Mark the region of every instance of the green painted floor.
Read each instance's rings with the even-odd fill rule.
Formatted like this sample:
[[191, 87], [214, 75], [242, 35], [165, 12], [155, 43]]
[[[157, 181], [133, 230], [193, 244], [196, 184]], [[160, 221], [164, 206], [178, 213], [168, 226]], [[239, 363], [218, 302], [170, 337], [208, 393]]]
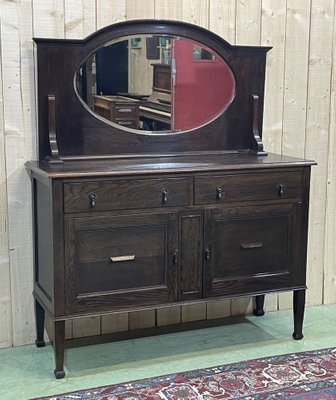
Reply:
[[266, 313], [263, 317], [249, 316], [245, 318], [239, 317], [222, 320], [223, 324], [219, 326], [135, 339], [68, 349], [65, 362], [66, 376], [63, 380], [56, 380], [53, 375], [54, 363], [52, 347], [48, 344], [44, 349], [30, 345], [0, 350], [0, 400], [18, 400], [82, 389], [175, 372], [223, 364], [260, 357], [336, 346], [336, 305], [307, 307], [304, 328], [304, 339], [296, 342], [291, 338], [292, 328], [292, 314], [291, 310]]

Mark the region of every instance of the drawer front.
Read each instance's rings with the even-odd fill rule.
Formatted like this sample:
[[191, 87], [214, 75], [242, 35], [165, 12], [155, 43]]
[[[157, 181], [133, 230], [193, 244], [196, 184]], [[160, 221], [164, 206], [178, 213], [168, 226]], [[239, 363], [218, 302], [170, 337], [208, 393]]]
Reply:
[[115, 118], [129, 119], [133, 119], [137, 117], [138, 106], [136, 105], [124, 104], [126, 105], [120, 104], [116, 104], [115, 109]]
[[66, 229], [69, 239], [66, 243], [66, 295], [68, 312], [75, 312], [86, 308], [91, 309], [98, 307], [128, 307], [167, 302], [176, 300], [176, 273], [177, 267], [173, 257], [177, 247], [177, 217], [169, 213], [163, 213], [143, 216], [138, 214], [120, 217], [72, 218], [66, 219]]
[[74, 183], [64, 183], [64, 208], [66, 213], [78, 212], [103, 211], [118, 209], [124, 209], [147, 208], [158, 207], [181, 206], [189, 204], [189, 178], [168, 178], [166, 179], [148, 179], [126, 180], [105, 181]]
[[135, 119], [116, 119], [115, 122], [119, 125], [126, 127], [137, 129], [138, 129], [139, 123], [139, 121]]
[[302, 171], [258, 173], [227, 175], [209, 176], [195, 177], [194, 186], [194, 203], [199, 205], [202, 204], [217, 204], [230, 202], [264, 200], [276, 200], [290, 198], [299, 198], [303, 195], [302, 176]]

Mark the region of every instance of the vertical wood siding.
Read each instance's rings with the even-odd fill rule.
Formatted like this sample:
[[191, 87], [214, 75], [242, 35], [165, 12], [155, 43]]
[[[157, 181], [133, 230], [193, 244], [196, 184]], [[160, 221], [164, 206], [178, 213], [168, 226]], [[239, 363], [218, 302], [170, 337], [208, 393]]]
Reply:
[[[313, 168], [312, 179], [308, 260], [308, 305], [336, 303], [336, 88], [336, 43], [335, 4], [334, 0], [144, 0], [11, 0], [0, 0], [0, 274], [0, 348], [34, 341], [34, 318], [32, 295], [32, 233], [30, 183], [24, 168], [24, 161], [36, 158], [36, 119], [33, 44], [32, 37], [81, 38], [109, 24], [129, 19], [149, 18], [181, 20], [197, 24], [212, 30], [233, 44], [269, 45], [274, 47], [268, 54], [267, 64], [263, 134], [266, 150], [294, 156], [305, 157], [317, 160], [319, 165]], [[210, 302], [206, 305], [193, 305], [141, 312], [76, 320], [67, 324], [67, 337], [76, 337], [200, 319], [208, 319], [251, 312], [252, 306], [250, 299]], [[266, 309], [271, 310], [290, 308], [292, 301], [290, 293], [266, 296]]]

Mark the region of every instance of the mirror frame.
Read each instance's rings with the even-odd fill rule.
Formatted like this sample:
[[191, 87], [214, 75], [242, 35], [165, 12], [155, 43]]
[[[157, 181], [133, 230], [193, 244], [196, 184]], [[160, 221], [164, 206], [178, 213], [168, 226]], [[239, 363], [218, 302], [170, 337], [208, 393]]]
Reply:
[[[272, 47], [254, 46], [233, 46], [217, 35], [201, 27], [180, 21], [156, 20], [133, 20], [107, 26], [82, 40], [34, 38], [36, 53], [38, 100], [39, 161], [62, 162], [66, 160], [171, 155], [197, 153], [212, 153], [246, 151], [253, 151], [259, 154], [265, 154], [262, 143], [262, 128], [266, 53]], [[189, 131], [168, 135], [141, 135], [104, 122], [86, 109], [76, 93], [74, 79], [76, 72], [85, 59], [97, 49], [108, 42], [131, 35], [144, 35], [146, 34], [178, 36], [189, 38], [207, 46], [220, 56], [229, 66], [234, 76], [236, 87], [236, 94], [230, 106], [221, 114], [209, 123]]]

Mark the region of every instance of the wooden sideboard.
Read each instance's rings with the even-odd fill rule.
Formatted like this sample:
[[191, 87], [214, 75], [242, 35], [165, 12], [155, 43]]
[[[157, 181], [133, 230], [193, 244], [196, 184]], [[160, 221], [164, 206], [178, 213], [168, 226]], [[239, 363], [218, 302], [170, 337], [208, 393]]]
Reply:
[[[26, 163], [32, 182], [35, 243], [34, 295], [36, 308], [37, 346], [44, 346], [44, 321], [46, 312], [53, 322], [56, 366], [55, 378], [64, 378], [65, 321], [73, 318], [179, 305], [242, 296], [254, 296], [256, 300], [255, 315], [263, 315], [264, 294], [282, 291], [293, 291], [294, 339], [302, 339], [306, 283], [306, 262], [310, 169], [314, 162], [265, 152], [261, 140], [265, 56], [269, 48], [232, 46], [217, 36], [202, 28], [176, 21], [132, 21], [114, 25], [94, 34], [84, 41], [36, 39], [39, 94], [39, 160]], [[218, 117], [188, 132], [143, 132], [124, 128], [96, 116], [72, 90], [80, 61], [105, 42], [120, 41], [120, 36], [137, 32], [192, 37], [227, 62], [235, 76], [235, 96]], [[67, 54], [67, 64], [51, 62], [64, 59], [60, 55]], [[65, 78], [59, 86], [57, 77], [62, 74]], [[68, 107], [63, 108], [64, 98], [68, 98]], [[48, 64], [47, 74], [42, 73]]]

